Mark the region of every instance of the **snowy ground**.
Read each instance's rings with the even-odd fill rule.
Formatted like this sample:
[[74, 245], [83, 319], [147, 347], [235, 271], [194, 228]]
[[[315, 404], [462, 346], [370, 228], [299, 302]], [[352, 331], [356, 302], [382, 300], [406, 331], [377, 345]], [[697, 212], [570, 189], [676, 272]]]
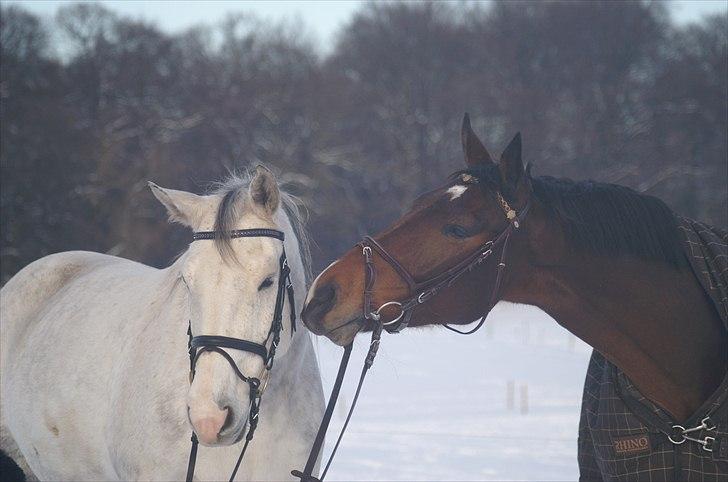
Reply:
[[[577, 480], [576, 443], [582, 386], [591, 349], [536, 308], [500, 303], [493, 311], [485, 325], [476, 335], [464, 336], [441, 329], [412, 329], [398, 335], [384, 335], [377, 359], [366, 381], [357, 409], [327, 478], [331, 480]], [[329, 454], [352, 397], [368, 342], [368, 335], [361, 335], [355, 346], [347, 379], [326, 445], [325, 458]], [[321, 338], [317, 342], [327, 398], [336, 373], [342, 349]]]

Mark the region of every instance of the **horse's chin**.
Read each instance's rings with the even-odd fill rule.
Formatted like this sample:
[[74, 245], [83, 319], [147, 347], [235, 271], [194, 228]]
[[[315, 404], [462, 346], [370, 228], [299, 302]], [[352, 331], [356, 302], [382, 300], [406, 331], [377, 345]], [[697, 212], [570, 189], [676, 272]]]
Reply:
[[[232, 445], [243, 439], [246, 434], [247, 424], [249, 414], [246, 409], [245, 418], [242, 417], [236, 413], [232, 421], [226, 421], [222, 429], [213, 442], [206, 440], [198, 434], [199, 443], [204, 446], [211, 447], [216, 447]], [[188, 422], [194, 432], [196, 429], [189, 417], [189, 411], [188, 414]]]
[[325, 336], [338, 346], [346, 346], [352, 343], [356, 335], [364, 328], [364, 324], [361, 318], [350, 320], [350, 321], [341, 326], [326, 333]]
[[241, 441], [246, 434], [247, 422], [247, 416], [244, 422], [237, 421], [233, 427], [226, 428], [223, 434], [218, 435], [217, 440], [213, 443], [204, 443], [200, 441], [201, 445], [212, 447], [221, 447], [235, 444]]
[[220, 441], [220, 445], [230, 445], [235, 444], [239, 442], [243, 439], [246, 434], [247, 423], [244, 423], [240, 425], [240, 427], [235, 429], [232, 435], [223, 437], [224, 438]]

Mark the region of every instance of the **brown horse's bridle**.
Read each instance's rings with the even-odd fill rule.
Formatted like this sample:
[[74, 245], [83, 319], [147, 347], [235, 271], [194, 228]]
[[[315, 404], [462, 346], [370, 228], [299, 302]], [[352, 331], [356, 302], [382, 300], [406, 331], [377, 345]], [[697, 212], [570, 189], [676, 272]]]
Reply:
[[[415, 308], [431, 299], [443, 289], [451, 285], [464, 274], [482, 263], [493, 254], [493, 250], [502, 244], [501, 255], [497, 270], [496, 280], [491, 295], [490, 302], [476, 327], [472, 330], [464, 332], [443, 324], [447, 328], [460, 334], [472, 334], [481, 327], [488, 313], [497, 302], [503, 273], [506, 266], [506, 257], [508, 242], [513, 231], [518, 229], [529, 210], [530, 202], [526, 203], [519, 215], [498, 192], [497, 192], [497, 198], [509, 222], [507, 227], [495, 238], [486, 242], [465, 259], [449, 269], [421, 282], [417, 282], [407, 269], [378, 242], [370, 236], [365, 236], [360, 243], [365, 266], [365, 279], [363, 299], [363, 318], [381, 323], [382, 310], [393, 306], [399, 309], [399, 314], [391, 320], [382, 323], [385, 330], [390, 333], [398, 333], [408, 325]], [[407, 285], [408, 297], [402, 301], [388, 301], [373, 310], [373, 298], [376, 279], [376, 268], [373, 257], [375, 251], [398, 275]]]
[[[508, 242], [512, 233], [519, 228], [530, 208], [530, 199], [519, 213], [511, 208], [501, 194], [497, 192], [497, 197], [508, 221], [508, 226], [499, 234], [479, 247], [475, 252], [454, 266], [441, 273], [422, 282], [417, 282], [407, 269], [379, 243], [368, 235], [360, 242], [365, 268], [365, 277], [363, 318], [374, 322], [369, 350], [364, 363], [356, 390], [348, 413], [332, 451], [320, 477], [312, 476], [313, 471], [321, 451], [329, 424], [342, 384], [352, 349], [352, 343], [344, 347], [344, 351], [335, 382], [323, 417], [303, 471], [295, 470], [291, 472], [293, 476], [299, 478], [301, 482], [320, 482], [324, 480], [353, 413], [366, 375], [372, 365], [378, 349], [383, 328], [390, 333], [397, 333], [407, 326], [415, 308], [429, 300], [446, 287], [451, 285], [461, 276], [480, 264], [493, 254], [493, 249], [502, 245], [495, 283], [491, 295], [489, 304], [480, 319], [476, 327], [468, 331], [461, 331], [445, 324], [442, 326], [461, 334], [471, 334], [478, 330], [484, 323], [486, 316], [497, 302], [504, 269]], [[376, 280], [376, 269], [373, 259], [374, 251], [387, 262], [408, 286], [408, 297], [402, 301], [386, 301], [374, 311], [373, 306], [374, 287]], [[393, 319], [385, 322], [382, 318], [382, 310], [391, 306], [399, 307], [400, 313]]]

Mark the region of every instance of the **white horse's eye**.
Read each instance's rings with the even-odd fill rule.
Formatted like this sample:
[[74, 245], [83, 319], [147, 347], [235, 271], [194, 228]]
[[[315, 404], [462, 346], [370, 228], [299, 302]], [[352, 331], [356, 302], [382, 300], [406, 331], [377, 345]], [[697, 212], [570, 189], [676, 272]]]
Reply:
[[268, 277], [262, 282], [258, 288], [258, 291], [261, 291], [273, 285], [273, 281], [272, 277]]

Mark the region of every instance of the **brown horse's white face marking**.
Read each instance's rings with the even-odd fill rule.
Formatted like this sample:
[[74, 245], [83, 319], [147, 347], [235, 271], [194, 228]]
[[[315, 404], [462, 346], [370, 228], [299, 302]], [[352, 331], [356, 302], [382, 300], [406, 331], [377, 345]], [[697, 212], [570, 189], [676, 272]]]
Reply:
[[[473, 253], [487, 241], [495, 238], [508, 225], [497, 199], [498, 192], [483, 185], [474, 175], [465, 172], [455, 177], [445, 186], [420, 197], [409, 212], [375, 238], [417, 280], [425, 280], [444, 272]], [[361, 329], [371, 328], [363, 317], [364, 265], [361, 246], [356, 246], [322, 272], [311, 287], [301, 317], [313, 333], [326, 336], [339, 345], [347, 345]], [[417, 309], [409, 326], [437, 323], [469, 323], [482, 314], [484, 299], [483, 292], [487, 293], [495, 278], [495, 263], [492, 258], [479, 269], [464, 275], [448, 288]], [[488, 168], [506, 183], [513, 178], [518, 179], [523, 169], [520, 157], [520, 136], [516, 136], [504, 153], [497, 166], [470, 128], [467, 116], [463, 125], [463, 144], [467, 165], [472, 169]], [[414, 295], [391, 265], [375, 254], [376, 279], [372, 304], [376, 307], [390, 301], [401, 301]], [[384, 321], [398, 315], [397, 309], [393, 308], [391, 313], [384, 312]]]
[[458, 198], [464, 194], [468, 187], [469, 186], [463, 185], [456, 185], [446, 190], [448, 191], [446, 191], [450, 196], [450, 201], [454, 200]]
[[[196, 335], [218, 335], [264, 343], [270, 328], [276, 300], [280, 258], [284, 245], [278, 240], [270, 238], [237, 238], [229, 241], [236, 261], [224, 260], [212, 240], [194, 241], [183, 257], [179, 274], [187, 295], [192, 333]], [[201, 443], [208, 445], [226, 445], [236, 442], [245, 429], [249, 411], [249, 385], [237, 377], [228, 362], [221, 356], [213, 352], [205, 352], [197, 360], [194, 379], [189, 389], [187, 399], [189, 419]], [[282, 213], [278, 212], [277, 195], [277, 186], [270, 173], [261, 170], [251, 183], [250, 193], [238, 201], [235, 229], [262, 228], [279, 229]], [[209, 231], [213, 229], [221, 195], [199, 196], [189, 193], [165, 189], [150, 183], [154, 195], [166, 206], [172, 219], [188, 226], [197, 231]], [[227, 350], [242, 373], [247, 376], [260, 377], [265, 363], [259, 356], [238, 350]], [[284, 355], [290, 343], [290, 336], [283, 336], [277, 354]], [[264, 191], [254, 193], [253, 188]]]

